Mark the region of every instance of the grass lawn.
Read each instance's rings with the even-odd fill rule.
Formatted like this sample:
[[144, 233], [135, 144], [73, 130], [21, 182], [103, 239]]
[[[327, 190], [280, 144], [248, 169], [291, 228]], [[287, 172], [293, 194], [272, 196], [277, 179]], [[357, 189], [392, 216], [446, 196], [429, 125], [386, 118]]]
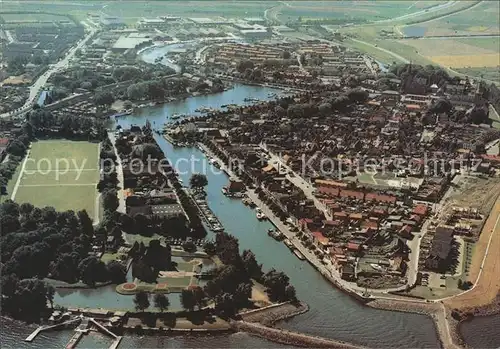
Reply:
[[99, 180], [98, 143], [61, 140], [46, 140], [32, 143], [30, 151], [23, 168], [24, 160], [20, 167], [24, 170], [18, 179], [10, 181], [9, 186], [12, 186], [11, 194], [17, 203], [29, 202], [38, 207], [51, 206], [60, 211], [85, 209], [92, 218], [98, 211], [98, 205], [96, 185]]

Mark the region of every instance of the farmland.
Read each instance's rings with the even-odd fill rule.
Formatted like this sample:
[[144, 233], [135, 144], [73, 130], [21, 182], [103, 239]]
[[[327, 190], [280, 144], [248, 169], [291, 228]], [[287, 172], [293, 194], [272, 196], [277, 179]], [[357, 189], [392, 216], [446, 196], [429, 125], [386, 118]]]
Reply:
[[492, 47], [495, 40], [498, 42], [498, 39], [485, 39], [479, 44], [477, 44], [471, 40], [461, 41], [457, 39], [450, 38], [448, 39], [422, 39], [414, 40], [410, 39], [402, 40], [397, 41], [402, 44], [414, 47], [419, 54], [440, 65], [453, 68], [461, 68], [470, 67], [474, 68], [483, 67], [496, 67], [500, 65], [500, 53], [496, 50], [487, 48]]
[[282, 13], [277, 17], [282, 21], [297, 20], [300, 16], [303, 20], [326, 19], [345, 19], [346, 21], [355, 20], [368, 21], [388, 19], [414, 12], [439, 4], [439, 2], [423, 1], [414, 4], [410, 4], [406, 1], [379, 1], [375, 2], [369, 1], [358, 1], [354, 2], [348, 1], [337, 1], [333, 2], [323, 1], [296, 1], [289, 3], [279, 11]]

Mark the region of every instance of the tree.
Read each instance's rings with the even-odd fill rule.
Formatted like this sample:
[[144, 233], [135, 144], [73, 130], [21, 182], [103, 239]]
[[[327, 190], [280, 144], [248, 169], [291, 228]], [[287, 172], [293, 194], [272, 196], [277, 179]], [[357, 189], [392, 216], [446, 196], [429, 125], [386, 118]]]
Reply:
[[122, 283], [126, 281], [126, 267], [121, 263], [118, 261], [114, 260], [109, 262], [106, 266], [107, 271], [109, 279], [113, 282], [113, 283], [118, 284]]
[[183, 289], [181, 295], [181, 303], [184, 309], [191, 311], [193, 311], [193, 310], [196, 305], [196, 301], [195, 296], [192, 290], [187, 289]]
[[182, 246], [183, 249], [187, 252], [195, 252], [196, 250], [196, 246], [193, 241], [185, 241]]
[[78, 270], [80, 271], [81, 280], [85, 283], [89, 285], [94, 286], [96, 282], [103, 282], [108, 280], [108, 276], [107, 271], [105, 264], [94, 256], [89, 256], [81, 261], [78, 266]]
[[161, 313], [162, 312], [168, 309], [169, 305], [170, 305], [168, 297], [163, 294], [159, 293], [154, 295], [154, 303], [156, 308], [160, 309]]
[[118, 199], [116, 190], [112, 189], [108, 190], [105, 190], [102, 194], [103, 202], [103, 206], [106, 211], [112, 211], [110, 212], [116, 211], [119, 205], [119, 201]]
[[203, 246], [204, 252], [211, 256], [215, 255], [216, 251], [215, 244], [213, 242], [207, 241]]
[[77, 212], [78, 219], [82, 229], [82, 233], [90, 237], [92, 237], [94, 233], [93, 224], [92, 220], [89, 216], [86, 210], [85, 209]]
[[135, 294], [134, 299], [135, 309], [142, 312], [147, 309], [150, 305], [150, 302], [148, 293], [142, 291]]
[[94, 97], [94, 103], [99, 106], [105, 106], [109, 107], [115, 101], [114, 97], [112, 93], [108, 91], [104, 91], [102, 92], [97, 92]]
[[192, 175], [190, 179], [190, 185], [192, 189], [196, 190], [200, 190], [208, 184], [208, 181], [206, 175], [200, 173], [196, 173]]
[[244, 267], [249, 278], [253, 278], [257, 281], [261, 280], [262, 276], [262, 265], [257, 263], [255, 256], [253, 252], [249, 250], [244, 250], [242, 254], [242, 259]]
[[55, 293], [55, 288], [51, 285], [47, 285], [46, 288], [46, 295], [47, 299], [51, 305], [51, 308], [53, 308], [53, 301]]
[[241, 60], [243, 61], [239, 61], [236, 67], [237, 70], [241, 73], [245, 72], [248, 69], [252, 69], [254, 68], [254, 64], [252, 61], [248, 60]]

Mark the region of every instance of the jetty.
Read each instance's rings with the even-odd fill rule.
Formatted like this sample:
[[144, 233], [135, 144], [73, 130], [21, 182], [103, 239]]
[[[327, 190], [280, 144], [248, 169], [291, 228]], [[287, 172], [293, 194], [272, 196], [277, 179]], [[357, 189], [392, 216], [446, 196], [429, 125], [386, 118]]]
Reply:
[[40, 326], [24, 340], [28, 342], [32, 342], [39, 333], [43, 331], [54, 330], [68, 326], [80, 322], [80, 324], [75, 329], [75, 333], [70, 339], [66, 346], [66, 349], [72, 349], [76, 348], [83, 335], [88, 334], [92, 327], [94, 327], [99, 331], [109, 336], [114, 339], [114, 340], [108, 349], [116, 349], [121, 341], [122, 337], [116, 335], [98, 322], [91, 318], [80, 315], [70, 320], [59, 323], [54, 325], [46, 326]]
[[61, 328], [71, 324], [78, 323], [76, 322], [82, 321], [80, 317], [73, 319], [60, 323], [54, 325], [46, 326], [40, 326], [25, 339], [26, 342], [32, 342], [34, 339], [40, 332], [45, 331]]

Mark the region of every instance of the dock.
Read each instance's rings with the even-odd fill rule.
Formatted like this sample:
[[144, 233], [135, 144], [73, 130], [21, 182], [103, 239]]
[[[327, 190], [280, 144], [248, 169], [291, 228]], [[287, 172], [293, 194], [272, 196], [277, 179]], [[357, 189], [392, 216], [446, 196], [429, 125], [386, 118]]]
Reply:
[[26, 342], [32, 342], [34, 339], [40, 332], [58, 328], [59, 327], [63, 327], [67, 325], [75, 323], [82, 320], [80, 319], [82, 318], [77, 318], [70, 320], [57, 324], [49, 326], [40, 326], [25, 339]]
[[40, 326], [24, 340], [31, 343], [34, 339], [40, 332], [55, 329], [66, 326], [73, 323], [80, 322], [79, 326], [75, 330], [75, 332], [67, 344], [65, 349], [75, 349], [82, 338], [86, 334], [90, 331], [93, 325], [98, 330], [114, 339], [112, 344], [110, 345], [109, 349], [116, 349], [121, 341], [122, 337], [116, 335], [98, 322], [91, 318], [79, 316], [72, 319], [55, 325], [47, 326]]
[[210, 209], [206, 200], [202, 199], [197, 199], [193, 196], [191, 192], [188, 192], [195, 204], [201, 214], [201, 216], [205, 222], [213, 232], [217, 233], [223, 231], [224, 229], [222, 225], [214, 213]]

